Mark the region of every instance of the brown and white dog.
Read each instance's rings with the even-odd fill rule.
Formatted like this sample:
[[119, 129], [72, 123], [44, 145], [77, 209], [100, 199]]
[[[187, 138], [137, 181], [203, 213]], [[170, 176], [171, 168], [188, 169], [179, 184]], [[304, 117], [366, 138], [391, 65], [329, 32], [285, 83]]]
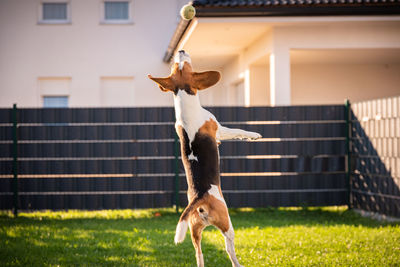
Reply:
[[234, 266], [241, 266], [236, 256], [234, 246], [234, 232], [225, 201], [223, 197], [220, 185], [219, 154], [218, 145], [220, 140], [233, 139], [257, 139], [262, 136], [257, 133], [236, 129], [231, 129], [220, 125], [215, 116], [201, 106], [197, 92], [216, 84], [220, 78], [220, 73], [216, 71], [199, 72], [193, 72], [189, 55], [182, 50], [175, 57], [175, 62], [172, 67], [170, 76], [163, 78], [148, 77], [157, 83], [162, 91], [173, 91], [176, 117], [175, 127], [180, 139], [182, 159], [185, 169], [188, 186], [187, 196], [189, 203], [182, 214], [176, 229], [175, 243], [181, 243], [184, 239], [189, 225], [193, 245], [196, 251], [197, 266], [205, 266], [201, 249], [201, 235], [204, 228], [209, 225], [213, 225], [221, 231], [225, 238], [226, 250]]

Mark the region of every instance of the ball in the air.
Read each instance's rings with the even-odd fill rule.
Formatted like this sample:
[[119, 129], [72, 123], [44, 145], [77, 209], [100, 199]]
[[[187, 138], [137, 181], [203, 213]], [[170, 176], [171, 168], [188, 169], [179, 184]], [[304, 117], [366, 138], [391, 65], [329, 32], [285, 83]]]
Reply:
[[182, 19], [186, 20], [190, 20], [193, 19], [196, 13], [195, 9], [192, 5], [188, 4], [182, 7], [180, 11], [180, 16], [181, 14]]

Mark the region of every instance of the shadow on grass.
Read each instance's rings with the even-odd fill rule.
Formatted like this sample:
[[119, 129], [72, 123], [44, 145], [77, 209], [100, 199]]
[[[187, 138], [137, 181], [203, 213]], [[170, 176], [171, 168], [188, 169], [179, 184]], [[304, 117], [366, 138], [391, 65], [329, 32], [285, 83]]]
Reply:
[[[49, 215], [27, 215], [15, 219], [3, 214], [0, 218], [0, 264], [5, 265], [65, 265], [122, 265], [145, 266], [195, 266], [195, 260], [194, 251], [188, 234], [183, 244], [175, 246], [173, 240], [176, 224], [180, 216], [170, 210], [158, 210], [159, 216], [155, 217], [153, 211], [147, 216], [135, 218], [124, 217], [120, 218], [84, 217], [66, 218]], [[311, 226], [321, 225], [325, 226], [338, 225], [362, 226], [370, 228], [378, 228], [383, 224], [359, 216], [351, 211], [313, 208], [309, 209], [274, 209], [232, 209], [230, 213], [234, 227], [238, 230], [255, 227], [263, 228], [268, 227], [285, 227], [294, 225]], [[217, 247], [204, 237], [202, 245], [206, 266], [230, 266], [230, 262], [224, 249], [223, 245]]]

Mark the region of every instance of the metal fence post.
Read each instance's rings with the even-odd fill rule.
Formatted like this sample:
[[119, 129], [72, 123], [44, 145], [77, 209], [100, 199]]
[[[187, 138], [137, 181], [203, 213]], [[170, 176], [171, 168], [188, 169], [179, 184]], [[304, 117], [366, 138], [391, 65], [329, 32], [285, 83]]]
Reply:
[[174, 148], [175, 168], [174, 166], [175, 172], [175, 188], [174, 192], [175, 196], [175, 203], [176, 211], [178, 214], [179, 210], [179, 187], [180, 189], [179, 180], [179, 146], [178, 137], [176, 133], [174, 133]]
[[13, 140], [13, 146], [12, 150], [13, 158], [13, 184], [12, 182], [13, 190], [13, 196], [14, 216], [17, 217], [18, 215], [18, 146], [17, 125], [17, 106], [15, 103], [13, 106], [12, 114], [13, 132], [12, 130]]
[[345, 113], [346, 125], [345, 129], [346, 133], [346, 145], [345, 143], [346, 149], [346, 178], [348, 185], [347, 204], [349, 209], [353, 208], [352, 207], [351, 193], [352, 189], [351, 180], [351, 172], [352, 168], [351, 163], [351, 133], [352, 129], [351, 120], [351, 104], [349, 100], [350, 99], [346, 99], [345, 104]]

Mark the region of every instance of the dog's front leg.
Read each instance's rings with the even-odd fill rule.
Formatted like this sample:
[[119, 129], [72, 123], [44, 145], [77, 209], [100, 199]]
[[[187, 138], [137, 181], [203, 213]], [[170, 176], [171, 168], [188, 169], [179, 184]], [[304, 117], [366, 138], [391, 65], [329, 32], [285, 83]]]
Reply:
[[247, 131], [240, 129], [234, 129], [225, 127], [221, 125], [218, 125], [217, 139], [221, 140], [238, 139], [243, 139], [254, 140], [258, 139], [262, 137], [259, 133]]

